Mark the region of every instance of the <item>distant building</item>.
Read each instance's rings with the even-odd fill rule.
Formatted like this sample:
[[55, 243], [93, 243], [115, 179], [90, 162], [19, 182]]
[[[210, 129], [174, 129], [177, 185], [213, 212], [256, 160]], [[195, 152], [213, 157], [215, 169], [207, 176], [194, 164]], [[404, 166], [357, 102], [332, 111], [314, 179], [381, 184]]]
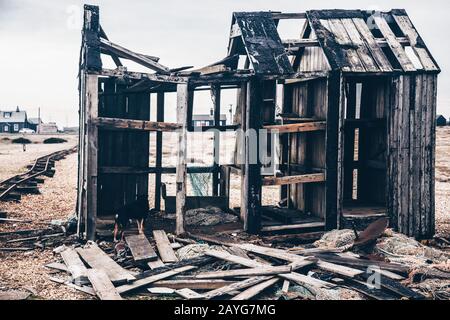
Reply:
[[63, 130], [64, 134], [65, 133], [71, 134], [69, 133], [77, 134], [79, 131], [79, 127], [64, 127]]
[[[213, 126], [214, 124], [214, 114], [212, 109], [210, 113], [211, 114], [203, 114], [193, 115], [192, 118], [192, 125], [195, 127], [209, 126]], [[225, 126], [227, 118], [225, 114], [221, 114], [219, 122], [220, 126]]]
[[437, 115], [436, 118], [436, 125], [439, 126], [445, 126], [447, 125], [447, 121], [445, 117], [442, 115]]
[[21, 111], [18, 106], [15, 111], [0, 111], [0, 133], [15, 133], [19, 132], [22, 128], [28, 128], [27, 115], [26, 111]]
[[36, 132], [38, 132], [39, 126], [40, 125], [43, 123], [41, 119], [39, 118], [29, 118], [28, 121], [28, 127]]
[[47, 123], [41, 123], [39, 126], [39, 133], [42, 134], [51, 134], [56, 133], [58, 132], [58, 128], [56, 124], [57, 123], [51, 122]]

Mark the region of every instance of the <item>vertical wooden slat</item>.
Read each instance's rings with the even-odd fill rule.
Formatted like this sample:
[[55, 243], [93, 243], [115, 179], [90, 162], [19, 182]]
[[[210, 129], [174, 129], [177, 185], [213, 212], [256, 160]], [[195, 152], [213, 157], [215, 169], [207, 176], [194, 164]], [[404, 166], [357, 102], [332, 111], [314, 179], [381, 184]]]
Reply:
[[188, 88], [188, 84], [177, 84], [177, 122], [182, 126], [178, 134], [178, 151], [176, 173], [176, 234], [180, 235], [185, 233], [184, 217], [186, 210], [186, 185], [187, 181], [186, 177], [187, 167], [186, 169], [187, 136], [189, 95]]
[[337, 195], [338, 189], [338, 175], [337, 170], [338, 172], [339, 146], [339, 130], [341, 103], [341, 95], [343, 83], [342, 75], [338, 72], [332, 72], [328, 79], [328, 106], [327, 117], [326, 140], [326, 195], [326, 205], [325, 226], [326, 230], [336, 229], [337, 225], [337, 215], [338, 199]]
[[86, 189], [87, 195], [87, 210], [86, 233], [86, 238], [89, 240], [95, 240], [97, 213], [97, 177], [98, 161], [97, 157], [98, 143], [98, 128], [92, 123], [92, 119], [98, 117], [98, 76], [94, 75], [86, 75], [86, 107], [88, 120], [87, 137], [87, 185]]
[[[157, 211], [161, 211], [161, 176], [162, 156], [163, 152], [162, 147], [162, 137], [163, 133], [159, 130], [156, 134], [156, 154], [155, 165], [157, 169], [155, 176], [155, 199], [154, 206]], [[164, 122], [164, 109], [165, 99], [164, 92], [157, 92], [157, 109], [156, 122]]]
[[[247, 218], [244, 226], [246, 231], [250, 233], [258, 233], [261, 228], [261, 166], [259, 156], [259, 138], [255, 141], [249, 141], [256, 136], [252, 134], [246, 134], [245, 169], [245, 186], [247, 187], [247, 191], [244, 196], [246, 204], [246, 214]], [[246, 125], [246, 130], [255, 130], [257, 136], [261, 127], [261, 114], [259, 108], [262, 101], [262, 84], [260, 80], [255, 77], [248, 82], [247, 96]], [[256, 149], [257, 155], [252, 154]]]
[[[220, 131], [214, 129], [214, 137], [213, 141], [214, 145], [214, 153], [213, 151], [214, 159], [214, 169], [212, 175], [212, 193], [214, 197], [218, 195], [219, 180], [219, 176], [220, 154]], [[213, 86], [211, 92], [212, 97], [213, 95], [214, 121], [214, 125], [219, 127], [220, 123], [221, 97], [221, 93], [220, 86]]]

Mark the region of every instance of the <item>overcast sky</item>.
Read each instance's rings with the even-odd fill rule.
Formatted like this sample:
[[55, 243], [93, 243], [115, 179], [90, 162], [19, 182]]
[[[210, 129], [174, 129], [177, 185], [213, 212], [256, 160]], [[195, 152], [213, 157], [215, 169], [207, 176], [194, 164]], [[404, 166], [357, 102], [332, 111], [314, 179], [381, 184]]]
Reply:
[[[334, 8], [387, 10], [393, 8], [405, 8], [443, 71], [439, 77], [438, 102], [438, 112], [450, 116], [450, 79], [448, 54], [450, 50], [449, 34], [450, 30], [449, 1], [442, 0], [414, 1], [390, 0], [309, 1], [291, 0], [143, 0], [129, 1], [107, 0], [89, 2], [100, 5], [101, 24], [112, 41], [139, 52], [161, 57], [160, 63], [172, 68], [189, 65], [200, 67], [221, 59], [226, 53], [232, 11], [257, 11], [266, 10], [290, 12], [302, 12], [309, 9], [330, 9]], [[36, 117], [39, 106], [44, 121], [56, 121], [59, 126], [77, 125], [78, 119], [77, 74], [83, 1], [69, 0], [40, 1], [22, 0], [0, 0], [0, 73], [0, 109], [22, 107], [28, 111], [29, 117]], [[289, 24], [283, 27], [287, 39], [299, 33], [299, 27]]]

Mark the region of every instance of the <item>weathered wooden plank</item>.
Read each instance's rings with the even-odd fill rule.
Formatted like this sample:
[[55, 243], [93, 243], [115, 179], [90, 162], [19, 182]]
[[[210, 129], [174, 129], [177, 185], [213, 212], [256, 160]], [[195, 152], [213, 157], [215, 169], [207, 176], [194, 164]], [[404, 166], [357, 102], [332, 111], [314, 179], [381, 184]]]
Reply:
[[87, 275], [92, 285], [94, 290], [98, 297], [102, 300], [123, 300], [119, 294], [109, 278], [105, 271], [96, 269], [87, 269]]
[[271, 185], [285, 185], [298, 184], [311, 183], [324, 182], [325, 180], [325, 174], [321, 173], [317, 173], [313, 174], [308, 174], [289, 176], [282, 177], [268, 176], [263, 178], [262, 185], [266, 186]]
[[242, 38], [245, 49], [254, 69], [257, 74], [290, 74], [294, 72], [285, 52], [275, 24], [270, 13], [266, 12], [251, 13], [247, 12], [235, 12], [234, 16], [242, 34]]
[[66, 266], [74, 281], [78, 285], [87, 281], [87, 268], [81, 260], [78, 254], [75, 250], [76, 249], [68, 248], [60, 253], [63, 259]]
[[177, 87], [177, 122], [182, 125], [182, 129], [178, 132], [178, 147], [177, 162], [176, 185], [176, 234], [179, 235], [185, 233], [185, 223], [184, 218], [186, 210], [186, 190], [187, 176], [186, 172], [187, 144], [188, 112], [189, 98], [188, 85], [186, 84], [179, 84]]
[[348, 64], [349, 64], [352, 72], [362, 72], [367, 71], [358, 54], [349, 36], [346, 31], [341, 19], [324, 19], [320, 21], [324, 26], [329, 27], [329, 29], [334, 35], [339, 46], [344, 50]]
[[117, 287], [117, 291], [121, 294], [140, 288], [151, 284], [157, 281], [165, 279], [184, 272], [192, 270], [196, 268], [195, 266], [186, 266], [178, 268], [158, 274], [147, 277], [137, 280], [130, 284], [127, 284]]
[[417, 55], [425, 71], [440, 71], [439, 68], [428, 50], [424, 42], [413, 25], [409, 18], [406, 14], [404, 15], [391, 14], [392, 16], [403, 33], [409, 39], [411, 46]]
[[388, 43], [382, 44], [374, 38], [372, 34], [364, 20], [359, 18], [353, 18], [352, 20], [354, 24], [364, 40], [369, 49], [371, 53], [373, 58], [382, 72], [388, 72], [393, 71], [390, 63], [387, 58], [383, 52], [380, 48], [380, 46], [387, 46]]
[[211, 290], [220, 288], [224, 286], [229, 285], [236, 281], [213, 279], [195, 279], [193, 280], [189, 279], [184, 280], [161, 280], [153, 283], [152, 286], [159, 287], [165, 287], [173, 289], [180, 289], [187, 288], [195, 290]]
[[[162, 172], [158, 171], [155, 176], [155, 199], [154, 204], [155, 210], [160, 211], [161, 209], [161, 173]], [[156, 132], [156, 153], [155, 166], [157, 170], [161, 168], [162, 164], [162, 141], [163, 135], [161, 131]], [[163, 122], [164, 120], [165, 93], [161, 92], [157, 92], [157, 101], [156, 122]]]
[[176, 123], [171, 123], [148, 121], [140, 120], [124, 119], [114, 118], [98, 117], [92, 119], [92, 123], [98, 127], [107, 129], [136, 130], [170, 132], [177, 131], [182, 126]]
[[401, 67], [405, 72], [410, 71], [416, 71], [416, 69], [406, 54], [401, 44], [397, 40], [395, 35], [387, 23], [384, 17], [377, 15], [373, 15], [374, 22], [378, 27], [380, 31], [385, 38], [389, 46]]
[[176, 290], [175, 293], [187, 300], [196, 300], [203, 299], [204, 297], [204, 296], [188, 288], [184, 288], [182, 289]]
[[91, 243], [83, 248], [77, 248], [76, 250], [85, 262], [92, 268], [105, 271], [109, 278], [113, 283], [131, 281], [135, 279], [134, 276], [124, 269], [113, 260], [94, 243]]
[[298, 123], [279, 125], [269, 125], [263, 126], [263, 128], [269, 131], [275, 131], [279, 133], [290, 133], [303, 132], [322, 131], [326, 129], [326, 122], [324, 121], [318, 121], [314, 122], [308, 122]]
[[86, 215], [86, 238], [89, 240], [95, 240], [96, 234], [97, 206], [97, 180], [98, 174], [97, 170], [98, 164], [98, 128], [91, 123], [94, 118], [98, 116], [98, 76], [94, 75], [86, 75], [85, 92], [85, 108], [88, 122], [87, 126], [86, 147], [87, 151], [86, 158]]
[[155, 238], [157, 248], [162, 261], [166, 263], [178, 262], [178, 259], [175, 253], [170, 244], [170, 242], [166, 234], [163, 230], [154, 230], [153, 232], [154, 240]]
[[246, 290], [245, 290], [231, 299], [232, 300], [247, 300], [252, 298], [259, 294], [263, 291], [276, 283], [276, 282], [280, 280], [277, 278], [273, 278], [258, 284]]
[[256, 285], [261, 282], [266, 281], [272, 278], [271, 276], [260, 276], [258, 277], [254, 277], [238, 282], [236, 282], [227, 286], [222, 287], [205, 293], [204, 296], [205, 299], [211, 299], [213, 298], [222, 296], [230, 292], [231, 292], [242, 289], [252, 286]]
[[248, 276], [274, 275], [285, 273], [290, 273], [292, 270], [292, 266], [288, 265], [283, 266], [277, 266], [275, 267], [269, 266], [262, 268], [233, 269], [233, 270], [222, 271], [208, 272], [202, 273], [195, 275], [195, 278], [202, 279], [227, 278], [231, 277]]
[[134, 235], [126, 236], [125, 239], [131, 251], [133, 258], [135, 262], [145, 262], [159, 259], [156, 253], [153, 249], [150, 243], [144, 234], [140, 234], [138, 235]]
[[324, 228], [326, 223], [322, 222], [304, 222], [306, 223], [292, 224], [282, 225], [266, 226], [262, 227], [261, 231], [264, 232], [270, 232], [286, 230], [300, 229], [313, 228]]
[[352, 43], [356, 48], [357, 53], [367, 72], [375, 72], [382, 71], [378, 66], [372, 57], [367, 47], [354, 23], [352, 19], [341, 19], [342, 24], [349, 37], [349, 38]]
[[[252, 268], [263, 267], [267, 266], [269, 264], [262, 263], [257, 261], [236, 256], [228, 253], [215, 250], [209, 250], [205, 252], [205, 254], [211, 256], [227, 261], [245, 266]], [[300, 274], [298, 273], [293, 272], [286, 274], [279, 274], [278, 277], [289, 280], [293, 281], [301, 285], [307, 285], [314, 288], [329, 288], [333, 286], [333, 285], [324, 281]], [[303, 264], [307, 265], [308, 264], [314, 263], [314, 261], [308, 261], [303, 259], [302, 262], [302, 257], [298, 257], [301, 259], [295, 261], [292, 265], [297, 267]], [[267, 280], [269, 278], [258, 281], [258, 283]], [[266, 276], [262, 278], [270, 277], [270, 276]], [[282, 256], [286, 257], [284, 254]]]
[[100, 39], [100, 44], [101, 48], [115, 54], [120, 57], [133, 61], [144, 66], [156, 71], [165, 73], [169, 72], [169, 68], [162, 65], [158, 63], [156, 57], [152, 57], [145, 55], [139, 54], [111, 42], [105, 39]]

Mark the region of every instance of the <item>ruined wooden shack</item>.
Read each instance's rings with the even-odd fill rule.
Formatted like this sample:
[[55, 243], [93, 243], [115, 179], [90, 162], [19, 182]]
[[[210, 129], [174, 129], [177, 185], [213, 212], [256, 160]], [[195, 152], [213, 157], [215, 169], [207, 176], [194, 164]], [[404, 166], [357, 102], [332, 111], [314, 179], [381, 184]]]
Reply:
[[[159, 63], [159, 58], [133, 52], [110, 41], [101, 27], [98, 7], [85, 5], [82, 49], [80, 63], [80, 136], [78, 201], [77, 206], [81, 230], [89, 240], [95, 238], [97, 217], [113, 214], [118, 208], [142, 195], [154, 193], [155, 200], [152, 206], [156, 211], [161, 210], [161, 175], [176, 174], [176, 233], [183, 233], [187, 199], [186, 190], [186, 173], [191, 172], [212, 172], [212, 196], [195, 202], [199, 206], [215, 199], [225, 206], [229, 204], [230, 172], [241, 176], [241, 204], [238, 210], [244, 229], [252, 233], [297, 230], [331, 230], [382, 216], [388, 216], [392, 227], [410, 236], [428, 237], [434, 234], [434, 170], [436, 94], [438, 66], [404, 10], [394, 10], [387, 12], [368, 12], [357, 10], [315, 10], [304, 13], [260, 12], [237, 12], [233, 13], [227, 58], [197, 70], [186, 68], [171, 69]], [[277, 170], [263, 175], [261, 159], [252, 162], [253, 152], [265, 147], [272, 158], [278, 157], [270, 144], [260, 144], [259, 140], [249, 142], [249, 134], [237, 142], [236, 159], [240, 155], [243, 161], [225, 165], [215, 162], [211, 168], [188, 167], [186, 157], [188, 132], [193, 131], [192, 120], [195, 92], [209, 89], [213, 97], [216, 121], [201, 130], [234, 131], [265, 130], [278, 136], [281, 148]], [[162, 166], [163, 132], [178, 132], [178, 161], [175, 167]], [[235, 88], [237, 108], [233, 124], [220, 125], [221, 91]], [[298, 39], [291, 40], [281, 39], [276, 26], [284, 19], [296, 19], [303, 23]], [[281, 206], [262, 206], [262, 188], [279, 186]], [[165, 122], [165, 94], [177, 92], [176, 123]], [[125, 58], [153, 70], [148, 73], [128, 71], [121, 63]], [[149, 166], [149, 132], [156, 132], [156, 158], [153, 166]], [[115, 70], [102, 68], [101, 54], [111, 56], [117, 66]], [[155, 119], [150, 118], [150, 97], [153, 93], [157, 98]], [[215, 153], [218, 158], [221, 145], [218, 133], [214, 138]], [[149, 190], [149, 175], [155, 175], [155, 185]]]

